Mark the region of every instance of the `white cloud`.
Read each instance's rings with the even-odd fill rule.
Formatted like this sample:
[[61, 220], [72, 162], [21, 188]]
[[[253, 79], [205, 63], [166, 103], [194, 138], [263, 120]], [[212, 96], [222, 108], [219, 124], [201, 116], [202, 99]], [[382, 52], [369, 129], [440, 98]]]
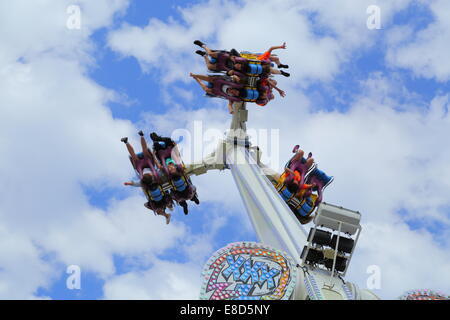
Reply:
[[417, 76], [436, 80], [442, 82], [450, 81], [450, 64], [446, 54], [450, 49], [449, 45], [450, 41], [450, 23], [448, 17], [448, 13], [450, 10], [450, 2], [443, 0], [437, 0], [435, 1], [421, 1], [424, 5], [429, 7], [433, 20], [428, 26], [422, 26], [420, 31], [414, 34], [410, 32], [400, 33], [406, 27], [400, 27], [400, 32], [395, 31], [396, 37], [390, 41], [391, 47], [387, 53], [387, 61], [393, 66], [411, 70]]
[[0, 37], [2, 41], [2, 51], [0, 55], [0, 66], [15, 61], [20, 58], [25, 59], [34, 59], [44, 56], [57, 56], [78, 61], [81, 60], [85, 62], [90, 59], [88, 51], [92, 46], [88, 38], [96, 29], [107, 26], [111, 23], [114, 16], [124, 11], [128, 5], [128, 0], [96, 1], [77, 1], [76, 5], [80, 5], [81, 13], [81, 28], [72, 30], [66, 27], [70, 15], [66, 9], [75, 2], [68, 0], [57, 1], [47, 0], [40, 1], [32, 4], [27, 1], [19, 0], [13, 5], [4, 1], [0, 5], [2, 16], [0, 23]]
[[104, 299], [125, 299], [148, 300], [195, 300], [199, 297], [201, 282], [199, 275], [202, 271], [197, 264], [180, 264], [160, 260], [154, 262], [154, 267], [142, 272], [132, 272], [122, 275], [116, 276], [105, 284], [104, 289]]
[[0, 296], [4, 299], [29, 299], [33, 298], [33, 292], [39, 287], [44, 287], [48, 285], [53, 278], [52, 269], [51, 265], [42, 261], [40, 256], [42, 253], [31, 240], [15, 232], [11, 232], [4, 226], [0, 223]]
[[395, 299], [405, 292], [417, 288], [431, 288], [448, 293], [450, 288], [450, 281], [446, 275], [450, 258], [443, 248], [429, 245], [434, 242], [429, 233], [423, 231], [413, 232], [402, 223], [387, 222], [369, 223], [364, 224], [363, 233], [350, 268], [348, 278], [357, 283], [360, 287], [365, 288], [368, 276], [367, 269], [370, 265], [380, 266], [381, 278], [380, 288], [373, 291], [384, 299]]
[[121, 201], [115, 201], [107, 211], [93, 210], [78, 212], [78, 216], [70, 221], [70, 225], [52, 225], [47, 234], [41, 238], [42, 243], [49, 252], [56, 252], [60, 261], [68, 265], [75, 264], [82, 266], [86, 270], [99, 273], [103, 277], [114, 274], [115, 270], [113, 259], [113, 255], [126, 256], [142, 256], [159, 254], [179, 241], [182, 237], [186, 236], [184, 227], [174, 219], [171, 225], [167, 227], [163, 218], [155, 216], [142, 205], [146, 200], [142, 197], [133, 196]]

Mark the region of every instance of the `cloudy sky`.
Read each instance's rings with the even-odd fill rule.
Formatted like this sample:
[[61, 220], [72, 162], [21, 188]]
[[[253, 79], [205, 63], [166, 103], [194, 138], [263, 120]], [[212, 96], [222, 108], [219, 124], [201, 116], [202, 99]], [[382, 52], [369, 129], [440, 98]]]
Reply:
[[[232, 241], [257, 240], [229, 172], [216, 172], [194, 179], [202, 203], [186, 216], [177, 208], [169, 226], [142, 206], [145, 201], [138, 189], [124, 187], [122, 183], [134, 177], [121, 137], [126, 136], [138, 147], [137, 130], [171, 135], [176, 129], [194, 133], [194, 127], [222, 132], [230, 124], [224, 100], [206, 99], [197, 84], [188, 76], [189, 72], [206, 73], [202, 59], [194, 53], [193, 39], [201, 39], [212, 47], [260, 52], [286, 41], [288, 49], [277, 52], [284, 63], [290, 65], [291, 78], [276, 78], [287, 95], [262, 108], [251, 104], [248, 127], [257, 130], [279, 130], [279, 153], [266, 151], [264, 159], [279, 171], [295, 143], [312, 152], [319, 166], [336, 179], [325, 194], [325, 200], [363, 213], [363, 232], [346, 278], [365, 289], [369, 266], [380, 266], [382, 287], [373, 291], [384, 299], [395, 298], [408, 289], [427, 288], [450, 292], [450, 147], [449, 83], [450, 77], [450, 2], [445, 0], [349, 0], [332, 1], [298, 0], [224, 1], [65, 0], [13, 1], [0, 0], [0, 281], [0, 299], [198, 299], [201, 267], [212, 253]], [[68, 266], [77, 265], [81, 271], [81, 289], [67, 289]], [[369, 29], [367, 8], [374, 4], [380, 9], [381, 29]], [[208, 148], [208, 139], [197, 135], [195, 142]], [[79, 26], [74, 22], [79, 8]]]

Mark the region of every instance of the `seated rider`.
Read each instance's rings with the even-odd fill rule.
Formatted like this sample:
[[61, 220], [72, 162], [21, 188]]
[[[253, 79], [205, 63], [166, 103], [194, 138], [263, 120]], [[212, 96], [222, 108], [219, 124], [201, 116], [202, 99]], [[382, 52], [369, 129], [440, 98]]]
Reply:
[[[333, 178], [326, 175], [318, 169], [310, 152], [305, 160], [304, 155], [304, 151], [299, 149], [297, 144], [293, 150], [294, 155], [286, 165], [285, 172], [280, 178], [278, 185], [278, 190], [283, 199], [287, 202], [289, 206], [300, 222], [304, 224], [312, 220], [312, 213], [321, 201], [324, 188], [332, 182]], [[295, 197], [298, 201], [292, 201]], [[317, 194], [312, 193], [317, 192]]]
[[171, 192], [171, 196], [179, 205], [183, 207], [184, 214], [187, 215], [188, 213], [188, 206], [186, 201], [190, 200], [194, 202], [198, 205], [200, 203], [196, 193], [196, 187], [192, 183], [191, 178], [187, 178], [176, 169], [175, 162], [171, 159], [167, 159], [167, 166], [170, 173], [171, 179], [171, 183], [173, 187]]
[[149, 201], [145, 205], [148, 209], [153, 210], [156, 214], [165, 216], [167, 225], [170, 221], [170, 214], [166, 214], [165, 211], [166, 206], [171, 207], [171, 200], [159, 187], [160, 178], [155, 168], [155, 163], [159, 168], [160, 165], [153, 152], [150, 152], [146, 143], [143, 132], [139, 131], [141, 138], [142, 153], [136, 154], [132, 146], [128, 142], [128, 138], [126, 137], [120, 140], [125, 143], [130, 155], [130, 160], [139, 177], [140, 181], [139, 183], [135, 182], [128, 182], [124, 184], [142, 187], [144, 193]]
[[317, 192], [318, 196], [316, 202], [316, 206], [323, 201], [323, 193], [326, 187], [333, 182], [334, 178], [333, 176], [329, 176], [324, 172], [316, 167], [315, 167], [308, 176], [307, 179], [307, 183], [311, 184], [314, 186], [312, 190]]
[[193, 43], [205, 49], [205, 52], [200, 50], [196, 51], [196, 53], [204, 57], [206, 66], [210, 71], [217, 72], [227, 72], [233, 68], [233, 64], [230, 59], [233, 55], [233, 53], [239, 55], [234, 49], [234, 52], [231, 52], [219, 50], [212, 50], [207, 47], [203, 42], [197, 40]]
[[293, 171], [297, 171], [301, 174], [300, 183], [302, 186], [305, 182], [305, 179], [308, 174], [309, 173], [314, 169], [316, 165], [315, 166], [314, 160], [311, 153], [309, 153], [307, 159], [304, 158], [304, 151], [299, 149], [298, 145], [294, 147], [293, 151], [295, 154], [289, 161], [286, 165], [286, 167]]
[[176, 168], [179, 172], [183, 173], [183, 169], [181, 159], [175, 142], [171, 138], [167, 137], [161, 137], [154, 132], [149, 135], [153, 141], [153, 149], [156, 154], [156, 158], [162, 163], [162, 169], [168, 178], [170, 178], [170, 173], [168, 169], [167, 162], [168, 158], [174, 162]]
[[143, 178], [138, 182], [132, 181], [123, 183], [127, 186], [141, 187], [148, 201], [148, 202], [143, 205], [148, 209], [154, 211], [158, 215], [163, 215], [166, 219], [166, 224], [169, 224], [171, 218], [171, 214], [164, 211], [166, 207], [173, 211], [173, 202], [171, 198], [168, 194], [164, 192], [160, 186], [152, 180], [148, 174], [144, 174]]
[[288, 168], [285, 168], [285, 172], [279, 178], [277, 186], [277, 190], [282, 198], [288, 205], [291, 210], [297, 218], [302, 224], [306, 224], [311, 220], [310, 216], [314, 209], [314, 203], [316, 196], [311, 193], [311, 189], [315, 186], [308, 184], [300, 184], [301, 176], [298, 171], [293, 171]]
[[316, 191], [318, 195], [316, 202], [316, 207], [322, 200], [323, 196], [323, 192], [326, 187], [333, 182], [334, 178], [333, 176], [329, 176], [322, 171], [323, 170], [318, 169], [312, 157], [312, 153], [309, 153], [307, 159], [303, 158], [304, 152], [299, 149], [299, 145], [296, 145], [292, 152], [297, 154], [287, 163], [286, 167], [288, 167], [292, 170], [297, 170], [304, 173], [302, 183], [304, 180], [308, 184], [313, 185], [312, 191]]
[[[311, 153], [309, 153], [306, 159], [303, 156], [304, 152], [300, 150], [297, 144], [292, 151], [297, 154], [288, 162], [287, 166], [292, 170], [297, 170], [300, 172], [304, 172], [302, 182], [306, 180], [306, 184], [313, 186], [303, 194], [302, 207], [300, 212], [302, 216], [307, 216], [312, 213], [317, 206], [322, 202], [324, 189], [333, 182], [334, 178], [326, 174], [321, 170], [317, 168]], [[318, 194], [313, 194], [314, 191]]]
[[[256, 88], [258, 92], [258, 99], [254, 102], [261, 106], [265, 106], [269, 102], [274, 99], [274, 95], [272, 91], [274, 88], [279, 93], [281, 97], [285, 98], [285, 92], [277, 87], [277, 81], [273, 79], [267, 77], [263, 77], [256, 81]], [[251, 77], [247, 75], [241, 74], [233, 70], [227, 73], [232, 76], [230, 76], [231, 81], [239, 84], [248, 85], [250, 82]]]
[[274, 95], [272, 91], [272, 89], [273, 89], [277, 90], [281, 97], [285, 98], [285, 92], [277, 87], [277, 81], [268, 78], [264, 78], [260, 80], [259, 80], [257, 84], [257, 88], [259, 92], [259, 98], [257, 102], [256, 103], [261, 106], [264, 106], [269, 102], [274, 99]]
[[164, 163], [163, 168], [173, 187], [171, 194], [172, 198], [183, 207], [184, 213], [188, 215], [188, 206], [186, 202], [189, 199], [199, 205], [199, 201], [196, 193], [196, 189], [190, 179], [185, 177], [180, 156], [175, 142], [171, 138], [158, 136], [154, 131], [150, 136], [154, 142], [154, 149], [160, 161]]
[[303, 192], [301, 191], [297, 196], [297, 198], [302, 200], [298, 205], [294, 206], [290, 206], [294, 213], [302, 224], [305, 224], [309, 222], [313, 219], [312, 213], [321, 202], [322, 202], [324, 189], [335, 179], [327, 175], [316, 167], [314, 168], [306, 178], [307, 184], [305, 185], [310, 187]]
[[139, 131], [141, 145], [142, 149], [142, 153], [136, 154], [132, 146], [128, 142], [128, 138], [126, 137], [121, 139], [122, 142], [124, 142], [130, 155], [130, 160], [134, 168], [137, 172], [140, 179], [141, 179], [146, 168], [148, 172], [155, 180], [159, 180], [159, 176], [155, 168], [155, 165], [160, 165], [152, 151], [150, 151], [148, 147], [142, 131]]
[[266, 60], [261, 61], [258, 63], [253, 62], [245, 58], [232, 56], [230, 59], [233, 63], [233, 70], [227, 71], [227, 75], [236, 75], [241, 77], [245, 75], [263, 77], [267, 77], [271, 74], [280, 74], [286, 77], [290, 77], [290, 74], [282, 70], [271, 68], [271, 64], [270, 61]]
[[[190, 76], [194, 78], [208, 95], [216, 97], [220, 97], [229, 100], [228, 108], [230, 113], [233, 113], [232, 103], [237, 102], [246, 101], [259, 103], [259, 93], [257, 89], [253, 88], [247, 87], [243, 84], [233, 82], [229, 79], [223, 76], [209, 76], [197, 75], [190, 73]], [[208, 85], [204, 84], [202, 81], [208, 82]]]
[[[240, 54], [234, 49], [229, 52], [221, 50], [212, 50], [199, 40], [193, 42], [205, 50], [205, 52], [200, 50], [196, 51], [196, 53], [205, 57], [205, 61], [207, 66], [209, 70], [217, 72], [226, 71], [232, 69], [232, 61], [228, 60], [234, 56], [239, 58]], [[284, 43], [280, 46], [272, 46], [265, 52], [261, 55], [257, 55], [257, 59], [261, 61], [267, 61], [271, 63], [275, 63], [278, 68], [289, 68], [289, 66], [281, 63], [279, 59], [276, 55], [272, 54], [272, 51], [278, 49], [286, 49], [286, 43]], [[208, 60], [207, 56], [211, 57], [211, 60]]]
[[258, 55], [257, 58], [258, 60], [263, 61], [267, 61], [274, 62], [277, 66], [279, 68], [289, 68], [289, 66], [287, 65], [281, 64], [280, 60], [279, 59], [276, 55], [272, 54], [272, 51], [278, 49], [286, 49], [286, 44], [285, 42], [280, 46], [273, 46], [268, 49], [270, 50], [268, 50], [261, 55]]
[[237, 74], [242, 73], [253, 76], [267, 77], [271, 74], [281, 74], [289, 78], [290, 74], [281, 70], [271, 68], [272, 62], [276, 62], [278, 68], [288, 68], [288, 66], [280, 63], [279, 59], [275, 56], [271, 54], [273, 50], [278, 49], [285, 49], [287, 44], [283, 43], [283, 45], [271, 47], [268, 51], [261, 55], [256, 55], [255, 58], [257, 59], [247, 59], [246, 57], [238, 56], [230, 56], [229, 58], [233, 64], [233, 71], [227, 71], [227, 75]]

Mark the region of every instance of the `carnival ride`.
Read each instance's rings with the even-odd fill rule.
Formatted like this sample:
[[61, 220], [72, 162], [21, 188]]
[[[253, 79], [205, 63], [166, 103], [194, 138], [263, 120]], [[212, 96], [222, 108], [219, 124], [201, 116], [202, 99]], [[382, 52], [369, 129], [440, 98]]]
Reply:
[[[218, 251], [206, 265], [203, 275], [205, 283], [202, 289], [201, 299], [217, 299], [224, 290], [222, 286], [231, 287], [253, 286], [252, 289], [241, 290], [241, 295], [236, 294], [240, 289], [229, 290], [228, 297], [222, 295], [222, 299], [260, 299], [279, 298], [280, 295], [270, 295], [282, 291], [285, 299], [303, 300], [308, 299], [341, 299], [345, 300], [356, 299], [379, 299], [376, 295], [367, 290], [361, 290], [354, 284], [347, 282], [343, 279], [355, 247], [361, 229], [359, 213], [324, 203], [318, 206], [318, 212], [314, 220], [315, 225], [308, 234], [274, 187], [274, 183], [276, 172], [261, 163], [261, 150], [256, 146], [252, 146], [246, 133], [246, 122], [249, 115], [245, 103], [233, 103], [234, 111], [229, 132], [226, 138], [219, 142], [216, 151], [199, 163], [187, 165], [186, 169], [187, 175], [199, 175], [215, 169], [229, 169], [231, 172], [255, 231], [261, 244], [247, 243], [233, 244], [234, 251], [226, 248]], [[260, 274], [251, 278], [234, 275], [220, 280], [220, 274], [227, 270], [231, 265], [224, 254], [228, 250], [230, 255], [239, 253], [248, 255], [238, 268], [244, 275], [247, 269], [252, 270], [250, 266], [245, 267], [245, 262], [252, 266], [262, 262], [258, 255], [250, 255], [249, 246], [256, 252], [269, 251], [265, 258], [276, 252], [292, 263], [271, 268], [279, 275], [285, 274], [288, 267], [289, 279], [282, 283], [283, 277], [279, 276], [277, 286], [271, 288], [265, 279], [260, 279], [264, 273], [254, 267], [252, 271]], [[220, 254], [225, 257], [218, 264]], [[349, 235], [357, 235], [353, 241]], [[329, 236], [329, 240], [325, 240], [325, 234]], [[256, 293], [255, 289], [265, 292]]]
[[[230, 129], [218, 143], [214, 151], [199, 162], [183, 165], [182, 176], [187, 184], [192, 184], [190, 177], [205, 174], [211, 170], [230, 170], [256, 234], [260, 242], [244, 242], [232, 243], [216, 251], [205, 265], [202, 275], [203, 283], [199, 299], [218, 300], [260, 300], [264, 299], [325, 300], [372, 300], [379, 299], [377, 295], [344, 279], [361, 232], [361, 213], [322, 201], [322, 191], [332, 181], [332, 177], [322, 184], [316, 203], [309, 206], [308, 221], [303, 223], [292, 207], [298, 207], [303, 203], [295, 203], [295, 199], [283, 197], [280, 186], [280, 175], [261, 162], [261, 149], [257, 146], [253, 146], [247, 133], [248, 110], [247, 103], [256, 102], [260, 95], [266, 96], [268, 86], [276, 87], [276, 82], [270, 82], [261, 90], [261, 62], [258, 55], [245, 52], [230, 51], [219, 51], [230, 56], [239, 56], [252, 61], [245, 78], [246, 83], [242, 83], [240, 95], [230, 98], [232, 93], [228, 85], [217, 91], [221, 98], [228, 97], [230, 102], [228, 106], [232, 115]], [[167, 178], [162, 180], [159, 186], [164, 193], [169, 193], [177, 186]], [[211, 87], [203, 84], [196, 78], [209, 97], [220, 97], [210, 92]], [[218, 61], [225, 66], [221, 56], [215, 55], [214, 60], [206, 61], [207, 66]], [[235, 81], [225, 75], [219, 75], [222, 82]], [[307, 233], [304, 224], [312, 220], [312, 226]], [[311, 171], [316, 170], [314, 165], [301, 180], [302, 182]], [[197, 40], [195, 44], [206, 47], [207, 52], [213, 52]], [[419, 296], [419, 294], [410, 294], [405, 299]], [[284, 44], [277, 48], [286, 48]], [[266, 103], [273, 98], [266, 98]]]

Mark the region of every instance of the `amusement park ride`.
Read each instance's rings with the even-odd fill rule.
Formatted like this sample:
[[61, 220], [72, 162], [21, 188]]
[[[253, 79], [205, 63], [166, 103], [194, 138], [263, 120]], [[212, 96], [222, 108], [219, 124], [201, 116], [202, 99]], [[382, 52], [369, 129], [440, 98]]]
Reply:
[[[212, 51], [198, 39], [194, 43], [206, 50], [195, 52], [204, 57], [209, 71], [220, 75], [203, 76], [190, 74], [210, 97], [221, 97], [229, 100], [228, 107], [232, 116], [230, 129], [218, 143], [215, 151], [198, 163], [184, 165], [174, 143], [168, 137], [167, 144], [172, 144], [174, 151], [173, 158], [179, 158], [178, 162], [162, 156], [161, 164], [173, 162], [172, 172], [180, 171], [182, 176], [175, 180], [166, 166], [165, 177], [159, 180], [158, 186], [148, 198], [164, 204], [165, 195], [174, 194], [177, 189], [185, 193], [184, 201], [174, 198], [187, 212], [186, 198], [199, 204], [190, 176], [204, 174], [211, 170], [230, 170], [259, 241], [231, 243], [215, 252], [205, 265], [202, 275], [203, 283], [199, 299], [219, 300], [378, 300], [377, 295], [344, 279], [361, 232], [361, 213], [322, 201], [322, 192], [333, 179], [324, 174], [310, 178], [309, 184], [318, 194], [314, 199], [304, 196], [302, 200], [295, 196], [298, 191], [290, 191], [287, 180], [282, 180], [279, 174], [261, 162], [261, 149], [257, 146], [253, 146], [247, 133], [248, 110], [245, 103], [252, 102], [263, 105], [274, 98], [269, 89], [274, 87], [284, 98], [284, 92], [276, 87], [276, 81], [271, 79], [272, 74], [290, 75], [286, 72], [270, 68], [274, 61], [281, 68], [288, 68], [270, 53], [275, 49], [286, 49], [285, 45], [272, 47], [263, 55], [244, 52]], [[287, 173], [299, 173], [291, 169], [298, 165], [303, 176], [298, 177], [298, 185], [303, 186], [307, 176], [316, 170], [307, 160], [293, 157], [285, 169]], [[407, 293], [402, 299], [440, 299], [446, 296], [425, 290]], [[144, 151], [144, 158], [138, 159], [133, 150], [134, 159], [132, 163], [143, 163], [152, 157], [148, 152]], [[157, 147], [159, 138], [154, 132], [151, 136]], [[312, 226], [308, 232], [303, 227], [312, 219]], [[165, 215], [168, 224], [171, 217], [162, 210], [158, 214]], [[147, 148], [140, 132], [143, 151]], [[173, 200], [167, 200], [167, 208], [171, 204]], [[155, 166], [148, 161], [150, 169]], [[127, 143], [127, 137], [121, 141]], [[133, 164], [135, 170], [140, 167]], [[231, 69], [241, 65], [237, 70]], [[140, 177], [143, 184], [141, 169]]]
[[246, 132], [246, 124], [248, 113], [245, 102], [233, 103], [234, 110], [229, 133], [218, 145], [215, 151], [200, 163], [188, 165], [186, 169], [187, 175], [199, 175], [215, 169], [230, 169], [260, 243], [234, 243], [216, 253], [206, 265], [203, 275], [205, 279], [200, 299], [293, 299], [297, 300], [314, 299], [320, 300], [337, 299], [341, 300], [378, 299], [376, 295], [368, 290], [360, 289], [355, 285], [343, 279], [349, 264], [361, 230], [360, 213], [325, 203], [319, 204], [313, 226], [308, 234], [274, 187], [275, 172], [260, 162], [261, 152], [257, 146], [252, 146]]

